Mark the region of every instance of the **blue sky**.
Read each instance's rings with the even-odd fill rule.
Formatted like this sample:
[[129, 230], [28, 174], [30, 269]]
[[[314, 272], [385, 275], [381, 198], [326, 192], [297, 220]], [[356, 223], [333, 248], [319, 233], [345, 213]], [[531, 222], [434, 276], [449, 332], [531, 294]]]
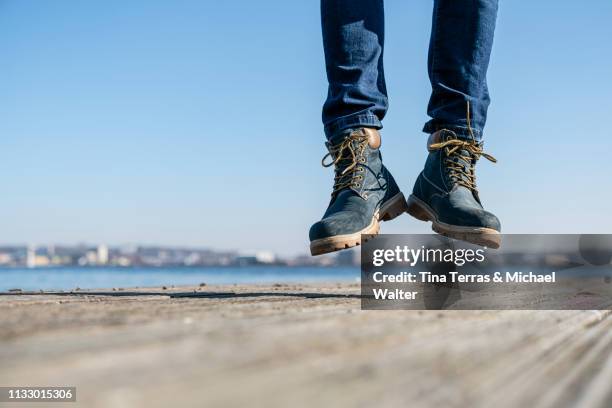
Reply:
[[[152, 1], [0, 0], [0, 243], [152, 243], [246, 249], [271, 249], [284, 254], [307, 252], [309, 225], [320, 217], [328, 201], [332, 180], [331, 170], [319, 165], [325, 151], [319, 113], [326, 91], [317, 1]], [[498, 165], [483, 160], [478, 167], [480, 192], [486, 207], [501, 217], [504, 233], [612, 232], [609, 153], [612, 149], [612, 128], [607, 122], [612, 115], [612, 2], [605, 0], [582, 2], [544, 0], [536, 2], [502, 1], [489, 77], [492, 100], [486, 134], [486, 150], [498, 158]], [[384, 55], [391, 104], [383, 132], [383, 159], [408, 194], [425, 158], [425, 136], [421, 132], [430, 88], [425, 71], [432, 2], [387, 1], [387, 47]], [[429, 226], [405, 216], [382, 227], [388, 233], [428, 233]]]

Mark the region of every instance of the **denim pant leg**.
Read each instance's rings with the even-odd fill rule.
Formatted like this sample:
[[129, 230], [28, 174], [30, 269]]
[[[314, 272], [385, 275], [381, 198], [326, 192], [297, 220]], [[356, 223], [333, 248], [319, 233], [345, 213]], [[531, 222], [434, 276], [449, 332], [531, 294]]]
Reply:
[[490, 100], [487, 86], [486, 75], [493, 41], [498, 5], [498, 0], [435, 0], [428, 61], [429, 75], [432, 87], [432, 92], [428, 107], [428, 114], [432, 119], [426, 123], [423, 132], [430, 133], [443, 128], [455, 131], [461, 137], [470, 137], [467, 113], [469, 102], [471, 128], [476, 139], [481, 140]]
[[383, 70], [384, 21], [383, 0], [321, 0], [321, 15], [326, 68], [329, 85], [327, 99], [324, 104], [322, 117], [328, 139], [348, 128], [363, 126], [381, 128], [381, 122], [387, 110], [388, 102]]

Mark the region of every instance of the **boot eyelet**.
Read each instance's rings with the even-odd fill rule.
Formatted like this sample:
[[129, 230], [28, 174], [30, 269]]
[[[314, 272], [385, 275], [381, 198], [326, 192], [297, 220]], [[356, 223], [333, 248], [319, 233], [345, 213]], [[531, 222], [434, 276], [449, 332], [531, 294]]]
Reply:
[[361, 187], [361, 183], [356, 183], [355, 186], [356, 188], [360, 188]]

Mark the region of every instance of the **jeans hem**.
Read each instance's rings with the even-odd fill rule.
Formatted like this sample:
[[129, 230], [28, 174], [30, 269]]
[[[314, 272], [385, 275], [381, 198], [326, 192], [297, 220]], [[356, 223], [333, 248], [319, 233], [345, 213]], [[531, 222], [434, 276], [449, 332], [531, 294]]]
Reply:
[[325, 123], [324, 129], [327, 139], [331, 139], [335, 135], [347, 129], [359, 127], [370, 127], [378, 129], [382, 129], [382, 124], [378, 117], [372, 113], [368, 112], [363, 112], [340, 118], [326, 124]]
[[471, 127], [471, 134], [469, 129], [467, 126], [459, 125], [443, 124], [438, 122], [428, 121], [423, 128], [423, 132], [430, 134], [443, 129], [449, 130], [455, 132], [459, 138], [466, 139], [471, 139], [473, 138], [477, 141], [482, 141], [483, 137], [482, 130]]

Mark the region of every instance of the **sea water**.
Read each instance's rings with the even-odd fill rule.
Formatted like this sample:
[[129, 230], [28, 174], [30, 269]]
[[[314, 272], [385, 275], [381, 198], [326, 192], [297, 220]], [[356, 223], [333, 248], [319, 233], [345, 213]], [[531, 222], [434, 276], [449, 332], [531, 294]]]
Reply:
[[40, 268], [0, 268], [0, 292], [16, 289], [27, 291], [48, 290], [97, 289], [183, 285], [216, 284], [262, 284], [304, 282], [358, 282], [360, 277], [359, 267], [294, 267], [272, 266], [253, 266], [251, 267], [163, 267], [158, 268], [142, 267], [121, 268], [117, 267], [62, 267]]

